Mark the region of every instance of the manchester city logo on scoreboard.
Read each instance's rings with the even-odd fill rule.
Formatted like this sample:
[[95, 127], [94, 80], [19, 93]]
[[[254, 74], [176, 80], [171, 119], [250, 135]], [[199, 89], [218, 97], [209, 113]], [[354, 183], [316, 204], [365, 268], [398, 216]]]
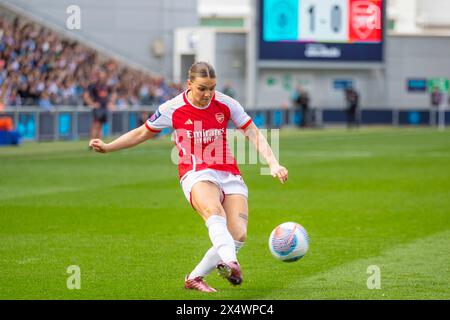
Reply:
[[267, 41], [287, 41], [291, 40], [294, 41], [298, 39], [298, 0], [266, 0], [264, 3], [265, 9], [268, 13], [264, 18], [264, 23], [266, 32], [264, 34], [264, 39]]

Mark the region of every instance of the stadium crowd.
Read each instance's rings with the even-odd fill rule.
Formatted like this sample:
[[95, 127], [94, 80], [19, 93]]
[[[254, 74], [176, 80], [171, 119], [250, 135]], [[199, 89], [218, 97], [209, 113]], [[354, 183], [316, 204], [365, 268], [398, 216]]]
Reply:
[[0, 16], [0, 103], [4, 106], [38, 106], [51, 110], [60, 105], [71, 106], [87, 105], [82, 96], [90, 85], [96, 82], [101, 71], [105, 72], [107, 76], [107, 83], [116, 98], [114, 104], [119, 109], [141, 105], [159, 104], [170, 99], [180, 93], [182, 89], [180, 84], [167, 84], [162, 77], [150, 75], [144, 72], [124, 66], [111, 59], [105, 61], [101, 60], [97, 52], [82, 45], [75, 41], [64, 39], [49, 29], [24, 21], [19, 18], [10, 19]]

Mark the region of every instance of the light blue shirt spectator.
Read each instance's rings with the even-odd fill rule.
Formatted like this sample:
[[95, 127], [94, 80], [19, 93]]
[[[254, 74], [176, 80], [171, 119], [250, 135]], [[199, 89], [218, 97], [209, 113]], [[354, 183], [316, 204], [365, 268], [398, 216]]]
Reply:
[[48, 111], [53, 111], [54, 109], [54, 107], [49, 98], [49, 96], [47, 92], [43, 92], [39, 100], [39, 107], [44, 109]]

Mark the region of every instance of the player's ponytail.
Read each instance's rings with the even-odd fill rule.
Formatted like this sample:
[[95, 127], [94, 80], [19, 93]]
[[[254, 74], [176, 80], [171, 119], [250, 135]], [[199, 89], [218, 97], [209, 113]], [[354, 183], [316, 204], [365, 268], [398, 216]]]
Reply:
[[214, 79], [216, 78], [216, 74], [214, 69], [212, 65], [206, 62], [196, 62], [190, 67], [189, 72], [189, 78], [191, 82], [195, 81], [196, 78], [207, 78]]

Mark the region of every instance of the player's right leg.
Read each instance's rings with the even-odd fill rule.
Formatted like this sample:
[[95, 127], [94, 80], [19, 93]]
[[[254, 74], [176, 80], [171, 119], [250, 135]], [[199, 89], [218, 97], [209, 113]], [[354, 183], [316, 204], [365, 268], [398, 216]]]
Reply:
[[208, 181], [200, 181], [195, 183], [191, 190], [191, 201], [194, 208], [203, 218], [207, 227], [210, 238], [213, 245], [221, 259], [226, 263], [236, 261], [236, 256], [234, 240], [227, 227], [227, 221], [225, 211], [221, 204], [221, 198], [222, 194], [220, 189], [215, 183]]
[[185, 289], [191, 289], [203, 292], [215, 292], [218, 291], [211, 287], [205, 282], [203, 277], [199, 276], [197, 276], [192, 278], [191, 279], [189, 275], [185, 277]]

